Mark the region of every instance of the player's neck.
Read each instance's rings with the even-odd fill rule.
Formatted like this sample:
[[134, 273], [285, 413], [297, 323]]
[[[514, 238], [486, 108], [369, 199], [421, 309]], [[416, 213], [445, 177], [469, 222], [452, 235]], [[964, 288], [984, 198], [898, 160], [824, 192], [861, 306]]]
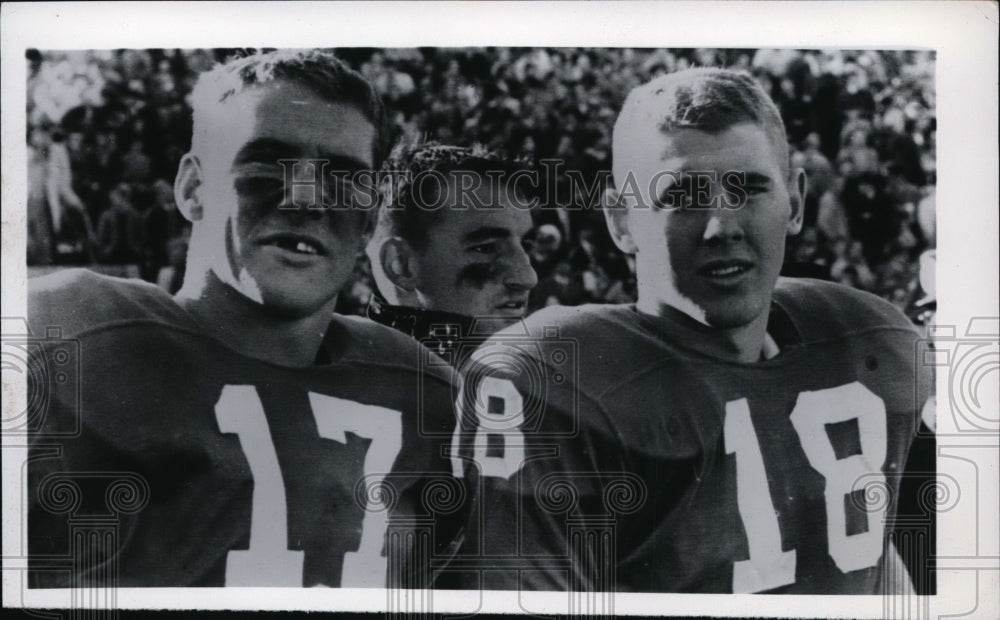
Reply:
[[174, 298], [199, 324], [205, 331], [231, 348], [249, 357], [285, 366], [302, 367], [313, 365], [333, 314], [334, 299], [329, 305], [330, 312], [321, 312], [299, 319], [277, 317], [263, 311], [262, 307], [224, 283], [210, 271], [199, 278], [185, 278], [185, 284]]
[[778, 352], [778, 347], [774, 339], [769, 336], [767, 330], [769, 314], [766, 310], [750, 324], [733, 328], [721, 328], [705, 325], [679, 310], [665, 304], [656, 308], [652, 312], [637, 303], [637, 311], [659, 318], [658, 322], [666, 333], [667, 337], [689, 347], [711, 356], [739, 363], [752, 363], [775, 356]]

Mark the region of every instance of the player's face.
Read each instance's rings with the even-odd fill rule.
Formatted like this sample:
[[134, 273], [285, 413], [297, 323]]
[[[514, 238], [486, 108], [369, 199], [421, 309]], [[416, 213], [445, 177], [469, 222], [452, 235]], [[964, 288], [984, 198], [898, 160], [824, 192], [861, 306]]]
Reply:
[[[528, 237], [532, 229], [532, 220], [522, 201], [515, 206], [515, 196], [506, 191], [493, 192], [488, 184], [464, 195], [464, 208], [455, 208], [460, 204], [454, 184], [449, 183], [448, 192], [438, 220], [429, 230], [426, 248], [417, 254], [418, 274], [417, 290], [428, 309], [451, 312], [473, 317], [521, 318], [526, 311], [528, 296], [537, 283], [537, 277], [531, 265], [526, 247]], [[492, 208], [475, 208], [469, 193], [475, 193], [480, 204], [496, 205]]]
[[[281, 315], [296, 317], [312, 315], [332, 302], [350, 276], [368, 229], [369, 211], [358, 209], [306, 209], [314, 200], [313, 188], [297, 183], [312, 180], [319, 171], [306, 162], [295, 167], [295, 187], [285, 187], [284, 169], [278, 160], [326, 159], [327, 171], [372, 169], [374, 127], [359, 110], [348, 104], [328, 101], [296, 82], [279, 81], [241, 93], [232, 103], [220, 107], [219, 123], [213, 128], [208, 154], [201, 154], [204, 213], [196, 238], [203, 244], [199, 251], [208, 252], [211, 268], [220, 278], [252, 300]], [[326, 190], [335, 194], [324, 198], [323, 204], [349, 205], [350, 184], [334, 187], [334, 179], [326, 175]], [[292, 209], [277, 207], [294, 202], [304, 206]]]
[[[710, 326], [725, 328], [742, 327], [765, 315], [783, 260], [786, 235], [797, 233], [801, 223], [801, 210], [804, 175], [789, 184], [777, 151], [765, 131], [756, 124], [740, 123], [716, 134], [688, 128], [654, 135], [627, 161], [626, 168], [632, 171], [649, 205], [648, 183], [661, 171], [675, 171], [680, 182], [668, 195], [669, 178], [654, 191], [661, 205], [672, 204], [674, 208], [633, 208], [628, 211], [628, 229], [637, 247], [636, 258], [640, 304], [654, 309], [669, 305]], [[738, 178], [746, 197], [737, 208], [723, 208], [727, 199], [731, 205], [739, 195], [732, 191], [732, 181]], [[695, 196], [695, 172], [708, 173], [702, 184], [709, 189], [706, 195]], [[727, 176], [734, 171], [739, 177]]]

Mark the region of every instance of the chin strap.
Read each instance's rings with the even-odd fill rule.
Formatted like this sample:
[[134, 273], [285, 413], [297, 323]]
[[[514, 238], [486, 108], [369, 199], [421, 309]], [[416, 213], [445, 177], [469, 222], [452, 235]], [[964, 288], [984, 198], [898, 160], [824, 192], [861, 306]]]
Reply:
[[367, 317], [376, 322], [393, 328], [419, 341], [439, 356], [444, 356], [455, 350], [462, 337], [468, 336], [472, 325], [472, 318], [448, 312], [426, 310], [413, 307], [391, 305], [377, 293], [372, 296], [367, 309]]

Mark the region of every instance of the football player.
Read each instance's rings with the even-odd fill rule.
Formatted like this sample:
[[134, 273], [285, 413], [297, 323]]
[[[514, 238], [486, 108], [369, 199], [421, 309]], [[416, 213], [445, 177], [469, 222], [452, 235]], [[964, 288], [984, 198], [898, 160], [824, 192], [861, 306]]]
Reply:
[[538, 281], [529, 257], [533, 228], [528, 183], [531, 172], [520, 164], [478, 147], [472, 148], [426, 143], [411, 146], [401, 145], [389, 159], [382, 186], [385, 199], [378, 224], [367, 250], [378, 289], [369, 306], [369, 318], [400, 330], [425, 343], [438, 354], [449, 357], [475, 347], [458, 347], [463, 338], [468, 345], [470, 335], [480, 340], [525, 315], [529, 294]]
[[460, 456], [478, 464], [484, 489], [476, 535], [466, 540], [480, 552], [482, 570], [466, 573], [472, 587], [659, 592], [873, 593], [908, 590], [908, 579], [889, 538], [900, 477], [929, 383], [917, 380], [917, 333], [897, 308], [871, 295], [821, 281], [779, 278], [786, 238], [800, 230], [806, 181], [803, 170], [790, 168], [784, 126], [775, 105], [749, 75], [722, 69], [690, 69], [655, 79], [629, 93], [613, 132], [613, 172], [617, 190], [605, 212], [609, 230], [619, 249], [635, 257], [639, 300], [633, 305], [547, 308], [496, 334], [477, 351], [466, 374], [465, 410], [480, 426]]
[[29, 313], [33, 332], [46, 336], [35, 359], [52, 371], [34, 382], [48, 404], [31, 439], [29, 494], [30, 583], [35, 587], [63, 587], [83, 584], [133, 586], [428, 586], [433, 553], [449, 554], [463, 521], [446, 499], [461, 494], [438, 444], [448, 445], [455, 422], [450, 374], [445, 364], [420, 368], [423, 351], [410, 338], [364, 319], [334, 316], [334, 304], [372, 230], [375, 210], [347, 172], [376, 170], [385, 156], [388, 135], [383, 105], [370, 83], [326, 51], [279, 51], [233, 60], [201, 76], [193, 93], [193, 146], [181, 161], [174, 188], [177, 204], [193, 226], [184, 285], [174, 298], [146, 283], [100, 276], [85, 270], [65, 271], [30, 283]]

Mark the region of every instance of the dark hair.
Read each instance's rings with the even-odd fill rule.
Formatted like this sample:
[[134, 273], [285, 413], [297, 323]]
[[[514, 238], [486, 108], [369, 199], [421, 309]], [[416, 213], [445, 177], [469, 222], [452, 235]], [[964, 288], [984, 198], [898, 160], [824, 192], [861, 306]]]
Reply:
[[446, 177], [457, 172], [470, 172], [486, 177], [489, 172], [496, 178], [503, 179], [518, 171], [530, 169], [530, 163], [507, 158], [502, 153], [490, 151], [482, 146], [462, 147], [427, 142], [412, 144], [399, 144], [385, 163], [380, 188], [382, 198], [376, 235], [379, 240], [389, 236], [399, 236], [420, 252], [426, 247], [428, 231], [441, 216], [443, 209], [437, 207], [445, 188], [439, 183], [420, 183], [420, 176], [433, 172]]
[[279, 50], [263, 53], [257, 53], [225, 62], [200, 75], [191, 97], [193, 113], [194, 134], [193, 141], [197, 142], [211, 123], [206, 115], [211, 106], [221, 103], [249, 87], [265, 84], [275, 80], [290, 80], [307, 87], [320, 96], [335, 102], [342, 102], [355, 106], [375, 127], [373, 150], [374, 166], [379, 168], [389, 149], [390, 133], [388, 120], [382, 100], [372, 85], [361, 75], [331, 53], [323, 50]]

